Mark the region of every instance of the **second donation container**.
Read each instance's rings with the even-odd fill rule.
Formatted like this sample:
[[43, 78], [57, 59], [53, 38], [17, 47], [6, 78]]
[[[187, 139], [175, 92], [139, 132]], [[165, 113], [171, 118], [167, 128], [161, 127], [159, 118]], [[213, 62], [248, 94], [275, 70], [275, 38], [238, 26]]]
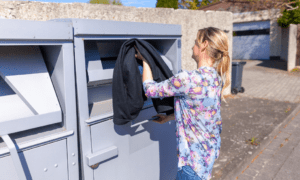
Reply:
[[171, 71], [175, 74], [181, 69], [181, 25], [173, 25], [145, 23], [79, 19], [57, 19], [56, 21], [65, 21], [73, 23], [74, 33], [75, 58], [78, 112], [78, 117], [80, 129], [81, 165], [82, 175], [83, 179], [90, 180], [174, 180], [177, 172], [177, 163], [175, 126], [175, 122], [171, 121], [162, 125], [148, 120], [153, 116], [157, 114], [152, 104], [151, 99], [145, 102], [144, 106], [138, 117], [131, 122], [124, 125], [115, 125], [112, 120], [113, 116], [112, 99], [112, 81], [114, 68], [121, 45], [127, 40], [134, 38], [142, 39], [152, 44], [159, 52]]

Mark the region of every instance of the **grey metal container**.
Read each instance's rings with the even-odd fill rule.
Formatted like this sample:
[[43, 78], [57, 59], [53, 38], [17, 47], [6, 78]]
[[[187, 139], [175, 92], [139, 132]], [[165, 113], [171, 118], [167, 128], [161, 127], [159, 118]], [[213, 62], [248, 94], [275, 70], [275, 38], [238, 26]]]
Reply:
[[78, 146], [76, 112], [74, 68], [73, 43], [73, 38], [72, 27], [70, 23], [16, 20], [0, 19], [0, 133], [0, 180], [28, 180], [32, 179], [37, 180], [43, 179], [44, 180], [75, 180], [79, 179], [78, 162]]
[[247, 63], [245, 62], [232, 62], [232, 70], [231, 87], [231, 93], [233, 94], [237, 94], [239, 92], [243, 93], [245, 90], [243, 86], [242, 88], [242, 82], [243, 66]]
[[171, 121], [162, 125], [153, 122], [149, 120], [156, 112], [150, 100], [146, 101], [143, 108], [138, 117], [128, 124], [119, 126], [114, 124], [112, 120], [113, 116], [112, 101], [112, 81], [114, 65], [121, 46], [126, 40], [133, 38], [137, 38], [145, 40], [151, 43], [160, 53], [166, 63], [175, 75], [181, 68], [181, 25], [160, 24], [133, 22], [79, 19], [56, 19], [52, 21], [58, 21], [71, 22], [74, 29], [74, 35], [76, 78], [78, 113], [78, 120], [80, 132], [81, 167], [82, 179], [91, 180], [101, 180], [105, 179], [114, 180], [120, 179], [125, 180], [171, 180], [175, 179], [177, 168], [175, 121]]

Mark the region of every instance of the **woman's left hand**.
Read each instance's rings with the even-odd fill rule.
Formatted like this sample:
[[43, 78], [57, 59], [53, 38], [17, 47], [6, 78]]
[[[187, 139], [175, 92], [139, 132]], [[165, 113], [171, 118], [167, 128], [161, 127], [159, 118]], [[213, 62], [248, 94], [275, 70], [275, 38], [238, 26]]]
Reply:
[[145, 58], [144, 58], [134, 44], [134, 48], [136, 49], [137, 53], [136, 55], [135, 53], [135, 58], [139, 59], [143, 61], [145, 61]]

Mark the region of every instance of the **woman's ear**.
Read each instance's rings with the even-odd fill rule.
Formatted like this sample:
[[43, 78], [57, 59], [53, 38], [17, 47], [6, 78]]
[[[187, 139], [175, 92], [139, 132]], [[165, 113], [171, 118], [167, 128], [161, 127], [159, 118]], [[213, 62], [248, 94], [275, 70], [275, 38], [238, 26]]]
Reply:
[[201, 49], [201, 52], [205, 51], [208, 45], [208, 41], [206, 40], [203, 42], [202, 42], [200, 46], [201, 46], [200, 51]]
[[206, 39], [203, 43], [203, 48], [206, 49], [208, 45], [208, 41]]

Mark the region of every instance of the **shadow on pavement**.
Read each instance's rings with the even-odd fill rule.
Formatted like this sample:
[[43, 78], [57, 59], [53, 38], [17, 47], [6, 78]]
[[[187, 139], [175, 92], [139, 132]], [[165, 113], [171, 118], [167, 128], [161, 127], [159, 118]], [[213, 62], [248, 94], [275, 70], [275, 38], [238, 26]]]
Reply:
[[287, 62], [283, 60], [258, 60], [262, 62], [256, 65], [259, 66], [268, 68], [272, 68], [275, 69], [282, 70], [286, 71], [287, 69]]

